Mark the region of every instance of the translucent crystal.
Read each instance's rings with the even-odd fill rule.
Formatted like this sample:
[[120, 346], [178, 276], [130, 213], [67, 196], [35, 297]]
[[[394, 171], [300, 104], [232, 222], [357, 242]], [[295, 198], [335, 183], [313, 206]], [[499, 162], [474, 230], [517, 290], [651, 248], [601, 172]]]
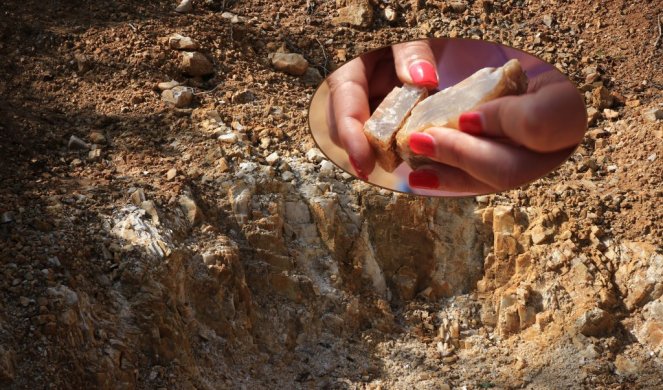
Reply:
[[416, 105], [412, 110], [409, 117], [397, 135], [397, 153], [411, 165], [417, 165], [422, 161], [422, 157], [414, 155], [409, 148], [408, 141], [410, 134], [422, 131], [430, 127], [441, 126], [451, 128], [457, 128], [459, 115], [466, 111], [470, 111], [480, 104], [502, 96], [525, 93], [527, 86], [527, 79], [518, 60], [512, 59], [500, 68], [483, 68], [457, 84], [430, 96]]

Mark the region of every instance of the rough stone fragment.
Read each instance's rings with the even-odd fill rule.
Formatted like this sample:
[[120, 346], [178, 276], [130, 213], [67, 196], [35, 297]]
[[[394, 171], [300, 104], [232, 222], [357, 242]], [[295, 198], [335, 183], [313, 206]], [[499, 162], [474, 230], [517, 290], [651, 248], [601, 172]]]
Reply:
[[171, 89], [180, 85], [180, 83], [175, 80], [170, 80], [172, 81], [165, 82], [161, 82], [157, 84], [157, 88], [161, 91], [163, 92], [163, 91]]
[[231, 99], [232, 103], [241, 104], [248, 103], [254, 101], [256, 98], [255, 94], [250, 90], [246, 89], [239, 91], [232, 95]]
[[578, 318], [576, 325], [580, 333], [589, 337], [599, 337], [608, 334], [613, 328], [615, 324], [615, 321], [612, 315], [608, 312], [600, 308], [596, 307], [587, 311]]
[[395, 170], [402, 160], [396, 152], [396, 134], [412, 111], [415, 106], [427, 96], [427, 89], [406, 85], [402, 87], [396, 87], [385, 97], [366, 123], [364, 125], [364, 132], [376, 155], [378, 164], [389, 173]]
[[91, 142], [95, 144], [105, 144], [107, 141], [105, 136], [102, 132], [98, 131], [92, 131], [88, 137]]
[[181, 58], [181, 70], [185, 73], [195, 77], [208, 75], [213, 73], [213, 65], [210, 61], [206, 56], [199, 52], [183, 52]]
[[644, 116], [647, 121], [651, 122], [655, 122], [661, 120], [663, 120], [663, 110], [661, 109], [651, 109], [646, 112]]
[[338, 15], [332, 19], [332, 24], [336, 26], [345, 25], [366, 28], [372, 24], [374, 15], [374, 11], [369, 0], [351, 0], [345, 3], [347, 3], [345, 7], [338, 9]]
[[301, 54], [295, 53], [274, 53], [271, 58], [271, 62], [275, 69], [296, 76], [300, 76], [305, 74], [309, 66], [308, 62]]
[[461, 113], [471, 110], [478, 105], [487, 101], [503, 96], [524, 93], [527, 89], [527, 78], [520, 65], [518, 60], [512, 59], [500, 68], [483, 68], [464, 80], [455, 85], [430, 96], [418, 104], [411, 112], [410, 116], [397, 135], [397, 152], [410, 166], [417, 166], [430, 160], [415, 154], [409, 149], [409, 136], [413, 133], [422, 131], [429, 127], [438, 126], [453, 128], [458, 128], [458, 118]]
[[603, 115], [604, 115], [606, 119], [617, 119], [620, 115], [619, 111], [614, 110], [605, 108], [603, 111]]
[[306, 153], [306, 157], [308, 161], [315, 163], [319, 163], [320, 162], [327, 157], [317, 148], [312, 148]]
[[638, 330], [636, 334], [640, 342], [648, 346], [651, 350], [663, 355], [663, 300], [659, 298], [659, 300], [651, 302], [644, 307], [643, 314], [644, 322]]
[[199, 47], [198, 43], [193, 40], [192, 38], [178, 34], [177, 33], [172, 35], [168, 39], [168, 44], [171, 49], [180, 50], [196, 51]]
[[101, 149], [97, 149], [99, 148], [91, 150], [88, 153], [88, 160], [91, 161], [98, 161], [101, 157]]
[[202, 221], [203, 217], [202, 212], [194, 200], [190, 196], [186, 195], [181, 195], [179, 198], [179, 204], [187, 219], [191, 225], [195, 225]]
[[0, 344], [0, 383], [7, 382], [12, 382], [15, 377], [15, 358], [13, 350]]
[[589, 107], [587, 110], [587, 118], [588, 126], [592, 126], [596, 124], [597, 121], [600, 117], [600, 113], [597, 109], [593, 107]]
[[172, 105], [177, 108], [183, 108], [187, 107], [192, 103], [193, 99], [193, 93], [191, 88], [182, 86], [178, 86], [171, 89], [162, 92], [162, 100]]
[[71, 150], [86, 150], [90, 149], [90, 145], [81, 139], [73, 135], [69, 138], [68, 147]]
[[175, 178], [177, 174], [177, 172], [176, 168], [172, 168], [168, 170], [166, 174], [166, 180], [170, 180], [169, 181]]
[[179, 13], [187, 13], [191, 11], [192, 9], [192, 4], [193, 0], [182, 0], [178, 6], [176, 7], [175, 11]]

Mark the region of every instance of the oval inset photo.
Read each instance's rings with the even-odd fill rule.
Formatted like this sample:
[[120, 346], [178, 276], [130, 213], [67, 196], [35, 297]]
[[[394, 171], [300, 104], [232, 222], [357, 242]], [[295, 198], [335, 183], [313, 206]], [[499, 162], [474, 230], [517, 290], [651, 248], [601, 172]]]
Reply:
[[407, 42], [371, 51], [342, 65], [325, 80], [313, 96], [309, 111], [309, 125], [316, 144], [329, 159], [344, 170], [369, 183], [395, 191], [432, 196], [467, 196], [498, 192], [518, 187], [542, 177], [563, 163], [582, 140], [587, 127], [587, 115], [583, 98], [573, 83], [553, 66], [532, 55], [510, 47], [481, 40], [440, 38]]

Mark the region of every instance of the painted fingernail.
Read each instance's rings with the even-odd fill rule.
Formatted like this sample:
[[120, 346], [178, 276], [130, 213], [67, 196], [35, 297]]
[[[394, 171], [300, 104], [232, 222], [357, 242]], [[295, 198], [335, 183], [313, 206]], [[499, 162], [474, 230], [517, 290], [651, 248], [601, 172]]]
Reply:
[[427, 61], [418, 61], [410, 65], [408, 70], [412, 79], [414, 84], [431, 88], [436, 88], [438, 85], [438, 78], [437, 73], [434, 66]]
[[363, 180], [368, 180], [368, 176], [362, 171], [359, 165], [355, 159], [351, 156], [350, 155], [349, 160], [358, 177]]
[[428, 134], [422, 133], [414, 133], [410, 135], [409, 142], [410, 149], [417, 154], [426, 155], [424, 156], [433, 157], [435, 154], [435, 142], [433, 137]]
[[479, 112], [467, 112], [460, 115], [458, 122], [459, 122], [459, 130], [470, 134], [477, 135], [481, 134], [484, 128], [483, 123], [483, 115]]
[[408, 179], [410, 187], [428, 189], [438, 189], [440, 184], [439, 180], [436, 173], [434, 171], [425, 169], [419, 169], [421, 170], [414, 171], [410, 173]]

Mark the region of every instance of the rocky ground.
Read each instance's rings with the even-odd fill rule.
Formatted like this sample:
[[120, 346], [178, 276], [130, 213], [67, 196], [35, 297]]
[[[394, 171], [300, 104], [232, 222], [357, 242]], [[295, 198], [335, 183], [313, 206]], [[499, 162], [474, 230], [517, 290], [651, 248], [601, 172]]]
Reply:
[[[21, 1], [5, 7], [0, 18], [0, 267], [0, 385], [7, 388], [470, 388], [663, 388], [663, 227], [661, 210], [663, 166], [663, 47], [657, 15], [663, 8], [660, 1], [497, 0], [449, 1], [197, 1], [190, 13], [178, 14], [172, 1]], [[373, 188], [332, 166], [316, 148], [307, 130], [307, 106], [317, 84], [334, 68], [364, 51], [403, 40], [430, 36], [458, 36], [498, 41], [537, 54], [570, 76], [585, 95], [591, 124], [584, 142], [562, 168], [524, 188], [500, 194], [460, 200], [418, 198]]]

